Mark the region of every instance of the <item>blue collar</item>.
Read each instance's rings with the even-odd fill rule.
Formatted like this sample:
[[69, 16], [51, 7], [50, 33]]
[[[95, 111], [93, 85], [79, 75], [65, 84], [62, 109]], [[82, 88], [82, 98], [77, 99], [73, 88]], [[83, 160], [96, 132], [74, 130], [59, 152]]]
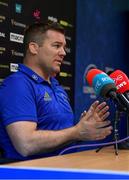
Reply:
[[[45, 82], [49, 83], [45, 80], [31, 69], [25, 65], [23, 64], [19, 64], [19, 66], [18, 70], [26, 74], [27, 75], [37, 83], [40, 83], [38, 84]], [[59, 84], [57, 80], [55, 78], [51, 77], [50, 80], [52, 84], [58, 85]]]

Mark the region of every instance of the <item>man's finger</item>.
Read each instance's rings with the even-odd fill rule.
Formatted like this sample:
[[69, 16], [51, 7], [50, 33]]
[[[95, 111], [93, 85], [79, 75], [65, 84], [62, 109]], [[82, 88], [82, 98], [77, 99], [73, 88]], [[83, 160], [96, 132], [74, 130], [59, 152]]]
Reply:
[[103, 121], [107, 119], [107, 118], [110, 114], [110, 112], [106, 112], [102, 117], [101, 115], [101, 121]]
[[99, 104], [99, 101], [95, 101], [90, 107], [88, 111], [87, 112], [87, 121], [94, 113], [96, 108]]
[[98, 100], [94, 102], [91, 106], [93, 109], [96, 109], [99, 104], [99, 101]]
[[102, 122], [97, 122], [96, 124], [96, 128], [104, 128], [106, 126], [110, 125], [112, 123], [109, 121], [104, 121]]
[[104, 114], [109, 110], [109, 106], [106, 106], [98, 112], [98, 114], [100, 117], [104, 115], [102, 114]]
[[106, 102], [103, 102], [101, 103], [97, 106], [96, 106], [95, 110], [97, 113], [101, 111], [106, 105], [107, 107]]

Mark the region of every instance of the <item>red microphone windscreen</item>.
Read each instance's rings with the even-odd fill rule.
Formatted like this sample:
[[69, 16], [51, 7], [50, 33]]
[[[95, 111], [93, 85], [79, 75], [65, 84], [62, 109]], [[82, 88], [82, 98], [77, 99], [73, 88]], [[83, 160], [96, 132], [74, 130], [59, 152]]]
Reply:
[[114, 71], [114, 72], [110, 74], [110, 76], [114, 81], [117, 88], [117, 92], [120, 93], [126, 93], [124, 92], [129, 91], [129, 80], [125, 73], [124, 74], [121, 70], [118, 70]]
[[104, 72], [98, 69], [93, 68], [95, 69], [90, 69], [86, 75], [86, 79], [89, 85], [92, 86], [92, 82], [94, 77], [98, 74], [100, 74]]

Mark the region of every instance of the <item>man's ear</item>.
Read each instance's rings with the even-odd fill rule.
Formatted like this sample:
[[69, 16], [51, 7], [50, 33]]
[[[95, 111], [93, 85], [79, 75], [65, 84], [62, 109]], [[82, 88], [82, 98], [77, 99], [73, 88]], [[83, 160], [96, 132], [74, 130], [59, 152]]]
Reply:
[[34, 55], [36, 55], [38, 52], [38, 47], [39, 47], [37, 43], [33, 42], [30, 42], [29, 45], [29, 51]]

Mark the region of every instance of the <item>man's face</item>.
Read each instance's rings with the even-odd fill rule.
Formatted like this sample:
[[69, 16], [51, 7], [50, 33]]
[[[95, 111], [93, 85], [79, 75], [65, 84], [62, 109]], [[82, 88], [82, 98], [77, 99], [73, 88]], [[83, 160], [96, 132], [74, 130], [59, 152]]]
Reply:
[[50, 30], [49, 29], [46, 33], [46, 36], [43, 42], [43, 45], [39, 47], [38, 56], [38, 60], [39, 64], [42, 68], [43, 72], [47, 74], [48, 75], [54, 75], [60, 72], [60, 67], [62, 63], [63, 59], [66, 54], [65, 49], [66, 43], [65, 36], [61, 33], [56, 31]]

